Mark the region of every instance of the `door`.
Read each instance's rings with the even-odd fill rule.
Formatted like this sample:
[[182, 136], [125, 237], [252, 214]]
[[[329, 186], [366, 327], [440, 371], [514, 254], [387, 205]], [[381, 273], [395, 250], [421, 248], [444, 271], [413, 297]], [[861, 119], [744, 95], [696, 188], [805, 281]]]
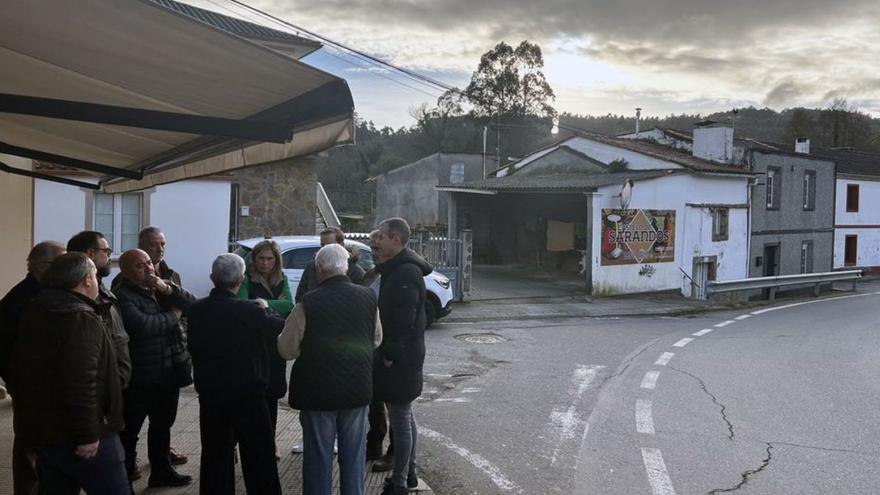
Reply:
[[778, 275], [779, 253], [779, 246], [774, 244], [775, 245], [766, 245], [764, 248], [764, 276], [773, 276]]

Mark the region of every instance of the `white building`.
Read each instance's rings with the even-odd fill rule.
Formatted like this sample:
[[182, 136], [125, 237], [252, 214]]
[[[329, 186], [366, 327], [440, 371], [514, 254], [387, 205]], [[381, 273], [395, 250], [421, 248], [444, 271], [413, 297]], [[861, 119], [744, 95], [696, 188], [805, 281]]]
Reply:
[[[113, 250], [112, 258], [116, 260], [123, 251], [137, 247], [137, 235], [142, 228], [152, 225], [161, 228], [167, 239], [166, 260], [171, 267], [180, 273], [183, 284], [197, 296], [206, 296], [212, 286], [209, 277], [211, 263], [217, 255], [228, 251], [230, 208], [230, 182], [224, 178], [204, 178], [162, 185], [138, 192], [109, 194], [38, 179], [34, 180], [33, 209], [34, 243], [53, 239], [63, 243], [81, 230], [98, 230], [106, 236]], [[68, 172], [63, 177], [94, 183], [97, 179], [84, 175], [72, 175]]]
[[[541, 266], [553, 265], [569, 272], [574, 260], [581, 261], [587, 290], [594, 294], [616, 294], [675, 289], [685, 295], [699, 297], [707, 281], [744, 278], [748, 277], [750, 175], [741, 168], [722, 164], [694, 154], [647, 141], [620, 139], [596, 135], [581, 135], [537, 151], [498, 171], [495, 178], [438, 188], [450, 192], [450, 231], [460, 227], [473, 229], [475, 258], [510, 264], [533, 261]], [[712, 157], [729, 150], [732, 136], [725, 128], [710, 128], [698, 134], [693, 149]], [[629, 203], [621, 198], [622, 186], [631, 182]]]
[[834, 239], [834, 269], [840, 269], [856, 267], [874, 271], [880, 270], [880, 155], [846, 150], [817, 150], [816, 154], [835, 160], [837, 164]]

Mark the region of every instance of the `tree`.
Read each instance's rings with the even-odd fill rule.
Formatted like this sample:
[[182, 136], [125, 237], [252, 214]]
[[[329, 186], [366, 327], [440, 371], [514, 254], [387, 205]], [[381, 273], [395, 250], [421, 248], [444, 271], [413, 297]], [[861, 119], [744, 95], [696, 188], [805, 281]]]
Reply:
[[805, 138], [816, 139], [816, 123], [809, 111], [803, 108], [797, 108], [790, 111], [790, 116], [785, 128], [784, 139], [788, 144], [792, 144], [798, 138]]
[[554, 118], [557, 112], [550, 103], [555, 99], [555, 94], [542, 73], [544, 63], [540, 46], [523, 40], [516, 49], [503, 42], [498, 43], [493, 49], [483, 54], [477, 69], [473, 74], [469, 84], [462, 94], [471, 107], [474, 117], [494, 117], [499, 116]]

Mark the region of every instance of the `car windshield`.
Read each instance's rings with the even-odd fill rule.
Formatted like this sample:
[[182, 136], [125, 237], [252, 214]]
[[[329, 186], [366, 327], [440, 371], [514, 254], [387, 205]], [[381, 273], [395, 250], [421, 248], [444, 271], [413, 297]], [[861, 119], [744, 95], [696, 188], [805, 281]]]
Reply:
[[251, 261], [251, 248], [242, 245], [238, 245], [234, 250], [233, 253], [238, 255], [243, 258], [246, 264], [249, 265]]

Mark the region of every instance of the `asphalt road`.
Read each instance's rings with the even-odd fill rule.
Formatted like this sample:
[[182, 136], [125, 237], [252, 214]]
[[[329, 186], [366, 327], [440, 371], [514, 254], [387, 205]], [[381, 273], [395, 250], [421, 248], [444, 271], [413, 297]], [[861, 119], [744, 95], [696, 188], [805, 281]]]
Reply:
[[727, 493], [778, 494], [880, 494], [880, 413], [876, 412], [880, 395], [880, 294], [869, 293], [832, 300], [812, 300], [797, 306], [679, 318], [584, 319], [440, 324], [428, 331], [425, 392], [415, 410], [420, 429], [420, 472], [437, 494], [704, 494]]

